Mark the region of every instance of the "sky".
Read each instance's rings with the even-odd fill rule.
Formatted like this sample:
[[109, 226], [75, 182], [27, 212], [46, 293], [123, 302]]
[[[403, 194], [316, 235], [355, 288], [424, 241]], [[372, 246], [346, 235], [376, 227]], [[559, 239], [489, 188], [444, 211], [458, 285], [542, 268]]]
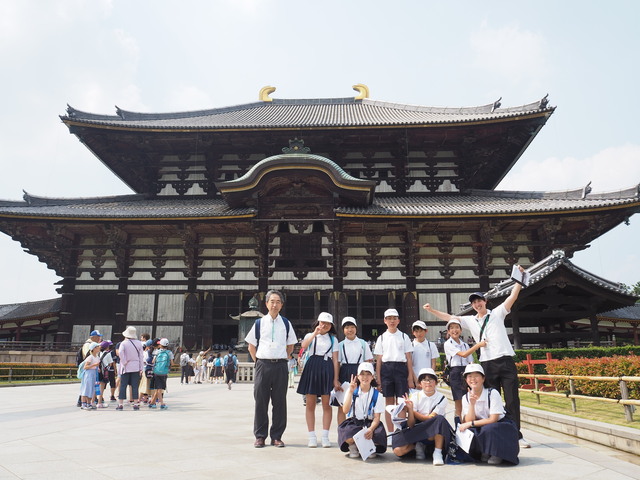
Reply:
[[[262, 86], [276, 86], [272, 98], [328, 98], [356, 96], [351, 86], [362, 83], [368, 86], [373, 100], [432, 106], [477, 106], [500, 100], [504, 108], [537, 101], [547, 94], [556, 111], [497, 189], [506, 190], [568, 191], [590, 184], [594, 193], [634, 187], [640, 183], [640, 96], [638, 92], [640, 37], [640, 1], [539, 0], [535, 2], [491, 1], [389, 1], [211, 0], [154, 1], [84, 0], [1, 0], [0, 5], [0, 85], [3, 107], [0, 113], [0, 199], [21, 200], [24, 191], [37, 196], [80, 197], [127, 194], [131, 190], [110, 172], [59, 120], [68, 105], [91, 113], [114, 114], [116, 106], [129, 111], [164, 112], [197, 110], [255, 102]], [[589, 248], [573, 257], [574, 264], [610, 281], [633, 285], [640, 281], [640, 213], [590, 244]], [[57, 297], [54, 283], [61, 279], [9, 237], [0, 232], [0, 305]]]

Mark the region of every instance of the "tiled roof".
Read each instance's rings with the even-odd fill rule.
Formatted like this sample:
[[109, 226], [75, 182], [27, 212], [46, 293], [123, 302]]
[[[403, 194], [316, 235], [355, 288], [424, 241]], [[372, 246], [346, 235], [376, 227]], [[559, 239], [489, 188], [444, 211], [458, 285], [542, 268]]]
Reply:
[[333, 99], [274, 99], [270, 102], [259, 102], [206, 110], [172, 113], [140, 113], [117, 109], [117, 115], [102, 115], [84, 112], [68, 106], [66, 116], [60, 116], [64, 122], [142, 129], [172, 129], [179, 128], [202, 129], [232, 129], [316, 127], [375, 126], [389, 126], [439, 124], [452, 124], [509, 118], [545, 112], [552, 113], [555, 107], [548, 107], [546, 98], [530, 104], [507, 108], [499, 108], [499, 102], [475, 107], [430, 107], [375, 101], [367, 99], [359, 100], [350, 97]]
[[606, 312], [601, 313], [596, 316], [600, 320], [633, 320], [640, 321], [640, 303], [637, 304], [620, 308]]
[[57, 314], [61, 308], [61, 298], [60, 298], [46, 300], [13, 304], [0, 305], [0, 322], [5, 322], [10, 321], [44, 316], [50, 313]]
[[473, 190], [467, 195], [455, 194], [432, 195], [427, 197], [386, 197], [378, 196], [370, 207], [363, 208], [355, 207], [346, 207], [337, 209], [338, 215], [373, 216], [431, 216], [476, 215], [523, 214], [584, 210], [637, 203], [640, 208], [640, 196], [636, 187], [623, 191], [583, 196], [583, 189], [564, 192], [520, 192]]
[[[448, 194], [424, 196], [387, 197], [378, 196], [369, 207], [340, 207], [336, 209], [337, 216], [364, 216], [379, 217], [392, 216], [439, 217], [477, 215], [493, 215], [544, 214], [552, 212], [575, 211], [608, 208], [619, 206], [637, 206], [640, 210], [640, 198], [638, 187], [622, 191], [582, 196], [582, 190], [562, 192], [515, 192], [474, 190], [468, 194]], [[254, 215], [256, 211], [252, 208], [231, 208], [221, 199], [192, 198], [148, 199], [141, 195], [71, 199], [58, 199], [37, 197], [26, 194], [24, 202], [0, 201], [0, 217], [52, 217], [137, 219], [155, 218], [213, 218]]]
[[[562, 251], [557, 251], [546, 257], [526, 270], [530, 273], [530, 278], [529, 287], [542, 280], [560, 267], [564, 267], [597, 287], [612, 291], [618, 294], [625, 295], [631, 298], [636, 298], [629, 293], [623, 284], [609, 281], [587, 271], [577, 266], [568, 259]], [[485, 294], [487, 300], [502, 298], [508, 296], [511, 292], [515, 284], [514, 280], [508, 279], [496, 285]], [[460, 311], [463, 313], [472, 311], [470, 302], [460, 305]]]
[[190, 217], [203, 218], [214, 218], [252, 215], [255, 211], [250, 208], [230, 208], [222, 199], [147, 199], [142, 195], [69, 199], [61, 199], [37, 197], [25, 194], [25, 202], [8, 202], [0, 201], [0, 216], [41, 217], [51, 217], [87, 219], [93, 218], [106, 219], [125, 219], [148, 218], [157, 219]]

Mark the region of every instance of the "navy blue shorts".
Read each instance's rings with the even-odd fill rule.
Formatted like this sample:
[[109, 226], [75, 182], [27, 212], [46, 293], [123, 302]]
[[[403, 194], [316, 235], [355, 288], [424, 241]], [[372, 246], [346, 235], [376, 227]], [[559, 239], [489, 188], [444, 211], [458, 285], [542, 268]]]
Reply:
[[406, 362], [382, 362], [381, 369], [381, 384], [383, 396], [386, 398], [391, 397], [400, 397], [409, 392], [407, 379], [408, 375], [408, 371]]

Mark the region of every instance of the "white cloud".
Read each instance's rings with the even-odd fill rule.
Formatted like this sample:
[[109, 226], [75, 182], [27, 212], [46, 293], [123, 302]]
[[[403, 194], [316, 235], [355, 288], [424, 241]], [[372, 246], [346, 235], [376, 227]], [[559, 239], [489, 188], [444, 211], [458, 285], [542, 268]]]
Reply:
[[470, 38], [471, 48], [474, 53], [474, 67], [497, 77], [510, 79], [515, 83], [525, 79], [535, 79], [545, 75], [546, 69], [546, 40], [541, 34], [521, 29], [516, 25], [509, 25], [498, 28], [490, 28], [485, 20], [478, 31], [471, 32]]
[[541, 161], [531, 161], [520, 164], [502, 181], [498, 188], [502, 190], [541, 190], [545, 191], [568, 190], [583, 187], [590, 181], [593, 193], [619, 190], [634, 186], [640, 183], [640, 145], [634, 144], [625, 145], [607, 148], [589, 157], [582, 159], [571, 157], [560, 158], [550, 157]]

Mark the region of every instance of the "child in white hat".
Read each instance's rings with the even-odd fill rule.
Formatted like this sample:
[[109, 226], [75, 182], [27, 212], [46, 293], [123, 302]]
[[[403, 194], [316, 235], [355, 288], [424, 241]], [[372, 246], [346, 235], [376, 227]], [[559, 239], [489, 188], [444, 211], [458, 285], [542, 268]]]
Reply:
[[309, 353], [298, 387], [297, 392], [306, 396], [306, 418], [309, 436], [308, 447], [313, 448], [317, 447], [317, 439], [315, 429], [315, 412], [317, 395], [321, 397], [323, 414], [322, 421], [322, 447], [327, 448], [331, 446], [329, 439], [329, 433], [332, 417], [332, 409], [330, 403], [330, 394], [332, 389], [342, 390], [339, 382], [338, 343], [332, 315], [326, 312], [322, 312], [312, 326], [313, 331], [305, 336], [300, 346]]

